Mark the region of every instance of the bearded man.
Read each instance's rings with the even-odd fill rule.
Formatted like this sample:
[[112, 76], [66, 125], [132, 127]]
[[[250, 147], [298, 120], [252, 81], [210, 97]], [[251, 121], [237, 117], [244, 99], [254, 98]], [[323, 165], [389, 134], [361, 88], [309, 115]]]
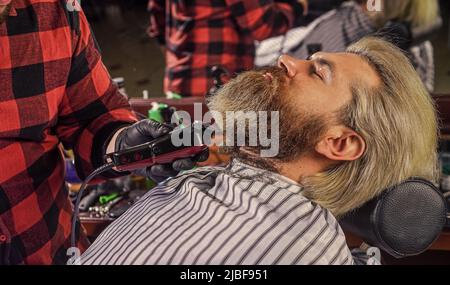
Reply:
[[[227, 167], [202, 168], [184, 173], [151, 191], [131, 209], [104, 231], [80, 259], [82, 264], [223, 264], [227, 265], [318, 264], [355, 264], [338, 220], [348, 212], [361, 206], [388, 188], [414, 176], [436, 181], [437, 118], [431, 99], [415, 70], [401, 51], [392, 45], [379, 39], [366, 38], [348, 48], [346, 53], [317, 53], [306, 61], [282, 55], [276, 67], [243, 73], [223, 87], [209, 102], [210, 109], [223, 115], [228, 120], [227, 111], [279, 111], [279, 154], [273, 157], [260, 157], [263, 146], [226, 147], [234, 158]], [[233, 132], [224, 132], [225, 137], [234, 136]]]

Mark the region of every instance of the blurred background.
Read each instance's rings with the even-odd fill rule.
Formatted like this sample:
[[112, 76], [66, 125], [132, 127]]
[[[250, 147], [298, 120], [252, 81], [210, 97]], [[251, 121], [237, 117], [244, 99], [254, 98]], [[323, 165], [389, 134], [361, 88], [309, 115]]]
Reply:
[[147, 90], [151, 97], [164, 97], [163, 91], [164, 59], [163, 55], [156, 42], [148, 37], [146, 30], [149, 24], [149, 14], [147, 11], [147, 0], [84, 0], [82, 4], [93, 30], [102, 52], [104, 62], [113, 77], [124, 77], [126, 90], [129, 97], [142, 97], [143, 91]]
[[[159, 97], [164, 97], [162, 84], [164, 72], [164, 57], [156, 42], [148, 37], [146, 30], [149, 24], [149, 14], [147, 10], [147, 0], [83, 0], [82, 4], [91, 24], [102, 51], [104, 61], [113, 77], [123, 77], [125, 81], [125, 87], [129, 97], [142, 97], [143, 92], [147, 90], [150, 98]], [[440, 31], [433, 39], [434, 53], [436, 65], [436, 71], [435, 94], [450, 94], [450, 61], [449, 14], [449, 0], [441, 0], [441, 12], [444, 23]]]

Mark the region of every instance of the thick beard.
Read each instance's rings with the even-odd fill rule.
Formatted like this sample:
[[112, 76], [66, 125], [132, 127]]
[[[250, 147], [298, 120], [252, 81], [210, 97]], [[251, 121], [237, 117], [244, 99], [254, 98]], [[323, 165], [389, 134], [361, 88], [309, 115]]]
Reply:
[[[277, 67], [272, 67], [243, 73], [228, 83], [214, 96], [208, 100], [209, 106], [211, 110], [220, 112], [224, 116], [225, 112], [230, 111], [269, 111], [279, 111], [279, 127], [280, 139], [279, 144], [280, 148], [277, 156], [273, 158], [262, 158], [258, 156], [263, 147], [245, 147], [245, 151], [237, 147], [228, 147], [222, 148], [225, 152], [242, 161], [255, 166], [262, 167], [271, 171], [278, 172], [276, 165], [280, 162], [286, 162], [293, 161], [306, 152], [313, 149], [326, 129], [328, 124], [327, 118], [323, 116], [311, 115], [299, 110], [289, 98], [286, 79], [286, 71]], [[262, 75], [266, 73], [270, 73], [274, 79], [270, 80]], [[271, 135], [271, 129], [267, 134]], [[271, 125], [269, 120], [268, 125]]]
[[11, 3], [7, 5], [3, 12], [0, 13], [0, 24], [4, 22], [8, 16], [11, 8]]

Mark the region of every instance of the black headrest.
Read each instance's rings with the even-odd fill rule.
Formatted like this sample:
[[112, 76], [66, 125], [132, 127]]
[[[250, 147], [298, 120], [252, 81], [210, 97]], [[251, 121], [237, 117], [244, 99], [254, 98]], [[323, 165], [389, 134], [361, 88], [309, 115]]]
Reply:
[[431, 183], [422, 179], [414, 178], [406, 181], [386, 191], [381, 195], [368, 203], [361, 208], [347, 215], [340, 223], [345, 230], [354, 234], [363, 239], [366, 243], [379, 248], [394, 257], [399, 258], [417, 255], [427, 250], [440, 235], [445, 224], [447, 210], [444, 198], [440, 191]]

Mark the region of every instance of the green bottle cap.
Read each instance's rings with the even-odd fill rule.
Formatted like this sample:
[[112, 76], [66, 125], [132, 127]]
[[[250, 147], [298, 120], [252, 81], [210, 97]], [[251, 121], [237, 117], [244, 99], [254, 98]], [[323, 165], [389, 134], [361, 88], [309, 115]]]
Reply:
[[162, 110], [169, 107], [168, 106], [167, 104], [166, 104], [154, 102], [153, 104], [152, 102], [152, 110], [151, 108], [148, 112], [148, 118], [152, 120], [156, 121], [160, 123], [164, 123], [164, 120], [161, 111]]

